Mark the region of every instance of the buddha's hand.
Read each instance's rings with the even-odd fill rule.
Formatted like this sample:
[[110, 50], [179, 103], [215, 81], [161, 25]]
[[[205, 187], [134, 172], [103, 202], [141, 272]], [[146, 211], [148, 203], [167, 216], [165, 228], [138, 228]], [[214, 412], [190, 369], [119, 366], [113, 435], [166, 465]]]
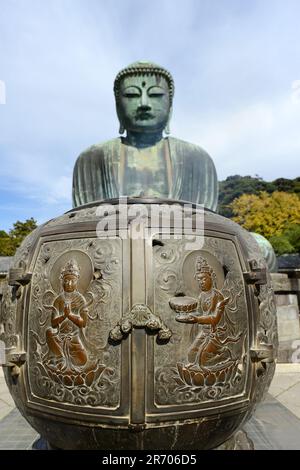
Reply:
[[68, 303], [65, 303], [64, 308], [64, 313], [67, 318], [68, 318], [71, 313], [71, 307], [70, 303], [66, 302]]

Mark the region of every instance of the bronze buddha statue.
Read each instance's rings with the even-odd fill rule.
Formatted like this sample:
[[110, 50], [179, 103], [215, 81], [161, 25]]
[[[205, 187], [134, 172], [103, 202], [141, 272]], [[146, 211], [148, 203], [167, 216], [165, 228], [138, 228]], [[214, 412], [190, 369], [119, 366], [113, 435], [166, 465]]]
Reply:
[[[204, 205], [208, 209], [215, 210], [217, 206], [218, 192], [218, 185], [215, 167], [211, 158], [202, 148], [176, 138], [162, 135], [168, 135], [174, 91], [174, 83], [171, 74], [163, 68], [153, 63], [140, 61], [132, 64], [119, 72], [114, 83], [114, 90], [117, 114], [120, 122], [120, 137], [103, 143], [94, 145], [81, 153], [75, 165], [73, 176], [73, 207], [99, 200], [115, 198], [122, 196], [135, 197], [166, 198], [187, 201]], [[126, 129], [126, 137], [122, 136]]]
[[[214, 210], [217, 204], [217, 178], [214, 165], [209, 155], [198, 146], [167, 136], [174, 91], [173, 79], [165, 69], [150, 63], [140, 62], [127, 67], [117, 75], [114, 86], [121, 136], [126, 129], [126, 136], [91, 147], [79, 156], [74, 170], [73, 204], [79, 207], [43, 224], [27, 237], [17, 251], [0, 299], [0, 338], [5, 344], [4, 372], [9, 389], [23, 416], [43, 436], [34, 448], [81, 450], [166, 450], [175, 449], [252, 448], [240, 428], [250, 416], [268, 388], [274, 373], [277, 347], [276, 311], [270, 279], [262, 255], [252, 235], [237, 224], [201, 207], [197, 203]], [[178, 228], [176, 216], [168, 218], [164, 213], [152, 224], [152, 209], [162, 198], [169, 205], [178, 200], [196, 203], [193, 212], [187, 211], [187, 223]], [[144, 197], [128, 201], [129, 210], [138, 202], [146, 207], [148, 217], [125, 217], [119, 196]], [[109, 214], [105, 221], [114, 221], [114, 231], [99, 224], [99, 209]], [[115, 213], [106, 211], [108, 199], [115, 198]], [[203, 229], [196, 224], [199, 213], [203, 218]], [[197, 243], [191, 244], [191, 228]], [[87, 202], [92, 206], [80, 207]]]

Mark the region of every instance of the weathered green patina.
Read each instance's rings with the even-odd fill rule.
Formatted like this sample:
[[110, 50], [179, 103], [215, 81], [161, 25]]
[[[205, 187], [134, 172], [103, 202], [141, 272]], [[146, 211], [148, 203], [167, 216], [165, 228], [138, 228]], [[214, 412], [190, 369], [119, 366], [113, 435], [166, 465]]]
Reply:
[[76, 207], [93, 201], [114, 198], [121, 196], [140, 197], [157, 197], [188, 201], [204, 205], [208, 209], [215, 210], [217, 205], [218, 185], [214, 163], [208, 154], [200, 147], [172, 137], [165, 137], [163, 133], [169, 134], [169, 123], [172, 112], [172, 104], [174, 92], [174, 82], [170, 73], [158, 65], [148, 62], [137, 62], [120, 71], [115, 80], [114, 87], [117, 113], [120, 123], [120, 135], [126, 130], [126, 136], [117, 138], [104, 143], [93, 145], [80, 155], [75, 165], [73, 177], [73, 206]]
[[266, 262], [269, 272], [273, 273], [278, 271], [277, 260], [275, 252], [271, 244], [265, 237], [260, 234], [254, 232], [250, 232], [253, 237], [254, 237], [260, 248], [262, 254]]

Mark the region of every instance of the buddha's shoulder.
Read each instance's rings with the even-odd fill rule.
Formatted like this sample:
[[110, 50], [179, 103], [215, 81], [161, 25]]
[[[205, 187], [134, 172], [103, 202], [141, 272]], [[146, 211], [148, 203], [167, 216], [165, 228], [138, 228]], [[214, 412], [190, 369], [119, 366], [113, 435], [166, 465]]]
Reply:
[[168, 139], [170, 143], [170, 146], [181, 153], [193, 155], [196, 157], [211, 161], [212, 160], [209, 154], [200, 146], [180, 139], [173, 137], [169, 137]]
[[91, 145], [91, 146], [86, 149], [82, 152], [80, 154], [77, 160], [77, 164], [84, 160], [86, 161], [88, 160], [92, 160], [96, 158], [101, 158], [106, 156], [120, 146], [120, 138], [115, 138], [107, 141]]

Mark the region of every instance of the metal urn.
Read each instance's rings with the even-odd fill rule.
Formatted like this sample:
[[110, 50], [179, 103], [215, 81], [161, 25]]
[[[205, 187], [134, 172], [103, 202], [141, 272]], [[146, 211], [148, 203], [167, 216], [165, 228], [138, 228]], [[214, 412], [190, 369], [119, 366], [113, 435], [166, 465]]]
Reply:
[[252, 235], [233, 222], [194, 204], [187, 211], [184, 202], [168, 200], [136, 199], [114, 200], [82, 206], [44, 224], [34, 231], [23, 243], [16, 254], [1, 301], [1, 338], [6, 346], [5, 375], [8, 386], [18, 408], [27, 420], [53, 448], [70, 449], [209, 449], [218, 447], [241, 428], [267, 390], [274, 373], [277, 343], [276, 314], [273, 294], [264, 260]]

